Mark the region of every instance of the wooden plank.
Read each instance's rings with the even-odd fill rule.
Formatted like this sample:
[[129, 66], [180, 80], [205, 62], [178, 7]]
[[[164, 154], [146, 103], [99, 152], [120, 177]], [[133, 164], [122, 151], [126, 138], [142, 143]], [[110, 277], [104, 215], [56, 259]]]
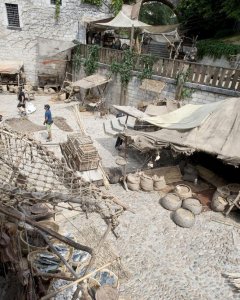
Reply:
[[176, 182], [178, 182], [182, 180], [182, 175], [179, 166], [172, 166], [168, 167], [163, 167], [152, 169], [144, 170], [144, 173], [147, 175], [152, 176], [157, 175], [158, 177], [163, 176], [164, 176], [166, 183], [169, 184]]
[[195, 70], [196, 66], [195, 65], [190, 63], [189, 68], [189, 74], [187, 80], [189, 82], [194, 82]]
[[163, 59], [163, 63], [162, 76], [166, 77], [167, 71], [168, 60], [167, 59]]
[[204, 84], [205, 83], [205, 79], [207, 72], [207, 67], [209, 66], [203, 65], [201, 72], [201, 74], [199, 82], [200, 84]]
[[218, 82], [217, 87], [218, 87], [222, 88], [225, 81], [225, 74], [226, 76], [227, 69], [223, 68], [222, 67], [222, 71]]
[[218, 67], [216, 67], [215, 70], [213, 77], [212, 84], [212, 86], [216, 86], [219, 76], [220, 78], [222, 68]]
[[234, 70], [228, 70], [227, 76], [224, 86], [224, 88], [229, 89], [229, 85], [232, 79], [232, 75], [234, 74]]
[[172, 78], [173, 65], [173, 61], [168, 61], [167, 68], [166, 77], [168, 77]]
[[237, 88], [237, 83], [239, 82], [240, 78], [240, 69], [238, 69], [234, 72], [236, 73], [234, 74], [230, 88], [231, 89], [236, 90]]
[[195, 65], [196, 67], [195, 75], [194, 80], [195, 83], [198, 83], [199, 81], [199, 75], [200, 75], [203, 68], [203, 65]]
[[174, 63], [173, 69], [172, 78], [176, 78], [177, 73], [179, 68], [179, 62], [175, 60], [173, 63]]
[[209, 66], [208, 65], [207, 71], [207, 75], [206, 82], [205, 80], [206, 85], [212, 85], [210, 84], [211, 82], [212, 73], [213, 73], [215, 69], [216, 68]]

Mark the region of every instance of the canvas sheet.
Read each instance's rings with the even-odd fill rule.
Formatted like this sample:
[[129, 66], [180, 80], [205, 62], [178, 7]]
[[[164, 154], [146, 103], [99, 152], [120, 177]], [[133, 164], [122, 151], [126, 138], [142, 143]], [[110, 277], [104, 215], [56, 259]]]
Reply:
[[240, 140], [239, 136], [240, 132], [240, 98], [230, 98], [220, 102], [217, 108], [210, 114], [205, 119], [198, 127], [186, 130], [180, 130], [164, 129], [153, 132], [127, 131], [123, 134], [129, 137], [135, 147], [142, 151], [146, 151], [168, 147], [177, 152], [181, 152], [189, 155], [195, 151], [201, 151], [215, 155], [220, 159], [224, 160], [226, 163], [238, 166], [240, 165]]
[[0, 61], [0, 73], [5, 74], [15, 74], [19, 73], [19, 72], [23, 65], [23, 61]]
[[215, 103], [199, 105], [189, 104], [182, 107], [172, 112], [160, 116], [150, 117], [144, 117], [143, 120], [149, 123], [162, 128], [171, 129], [189, 129], [194, 128], [200, 126], [205, 119], [222, 104], [221, 100], [220, 102], [215, 102]]

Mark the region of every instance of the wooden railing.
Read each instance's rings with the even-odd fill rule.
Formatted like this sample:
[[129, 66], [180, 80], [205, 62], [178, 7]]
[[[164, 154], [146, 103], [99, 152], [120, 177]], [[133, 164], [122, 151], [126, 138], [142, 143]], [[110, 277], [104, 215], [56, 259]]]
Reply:
[[[156, 61], [153, 67], [153, 75], [176, 79], [177, 75], [184, 70], [188, 69], [188, 74], [187, 82], [192, 83], [236, 91], [240, 92], [240, 69], [233, 69], [229, 68], [217, 67], [179, 60], [168, 59], [156, 57]], [[118, 50], [111, 49], [105, 48], [100, 48], [99, 62], [101, 63], [109, 65], [114, 61], [121, 62], [123, 58], [123, 52]], [[82, 44], [81, 47], [81, 54], [85, 59], [88, 55], [88, 50], [90, 46]], [[140, 65], [137, 60], [133, 70], [137, 71], [141, 70], [143, 66]]]

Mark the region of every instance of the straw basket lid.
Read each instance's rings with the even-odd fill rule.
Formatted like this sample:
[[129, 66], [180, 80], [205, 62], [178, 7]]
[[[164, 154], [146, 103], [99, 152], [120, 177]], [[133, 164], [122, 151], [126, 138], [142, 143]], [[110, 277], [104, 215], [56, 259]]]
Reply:
[[113, 286], [103, 285], [105, 286], [101, 286], [97, 291], [95, 296], [96, 300], [107, 300], [105, 299], [111, 300], [115, 300], [119, 299], [119, 294], [117, 289], [112, 287]]
[[115, 163], [118, 165], [123, 166], [127, 164], [127, 161], [123, 158], [119, 156], [119, 157], [116, 158]]

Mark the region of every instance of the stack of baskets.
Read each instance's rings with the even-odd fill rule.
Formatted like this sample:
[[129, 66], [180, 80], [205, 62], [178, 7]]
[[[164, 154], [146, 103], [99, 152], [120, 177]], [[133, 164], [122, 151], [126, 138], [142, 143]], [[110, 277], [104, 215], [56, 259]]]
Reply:
[[92, 139], [88, 136], [83, 135], [79, 134], [70, 134], [67, 141], [68, 142], [60, 144], [61, 149], [62, 153], [70, 167], [77, 171], [85, 171], [90, 170], [97, 169], [99, 164], [100, 159], [97, 151], [94, 145], [93, 144]]

